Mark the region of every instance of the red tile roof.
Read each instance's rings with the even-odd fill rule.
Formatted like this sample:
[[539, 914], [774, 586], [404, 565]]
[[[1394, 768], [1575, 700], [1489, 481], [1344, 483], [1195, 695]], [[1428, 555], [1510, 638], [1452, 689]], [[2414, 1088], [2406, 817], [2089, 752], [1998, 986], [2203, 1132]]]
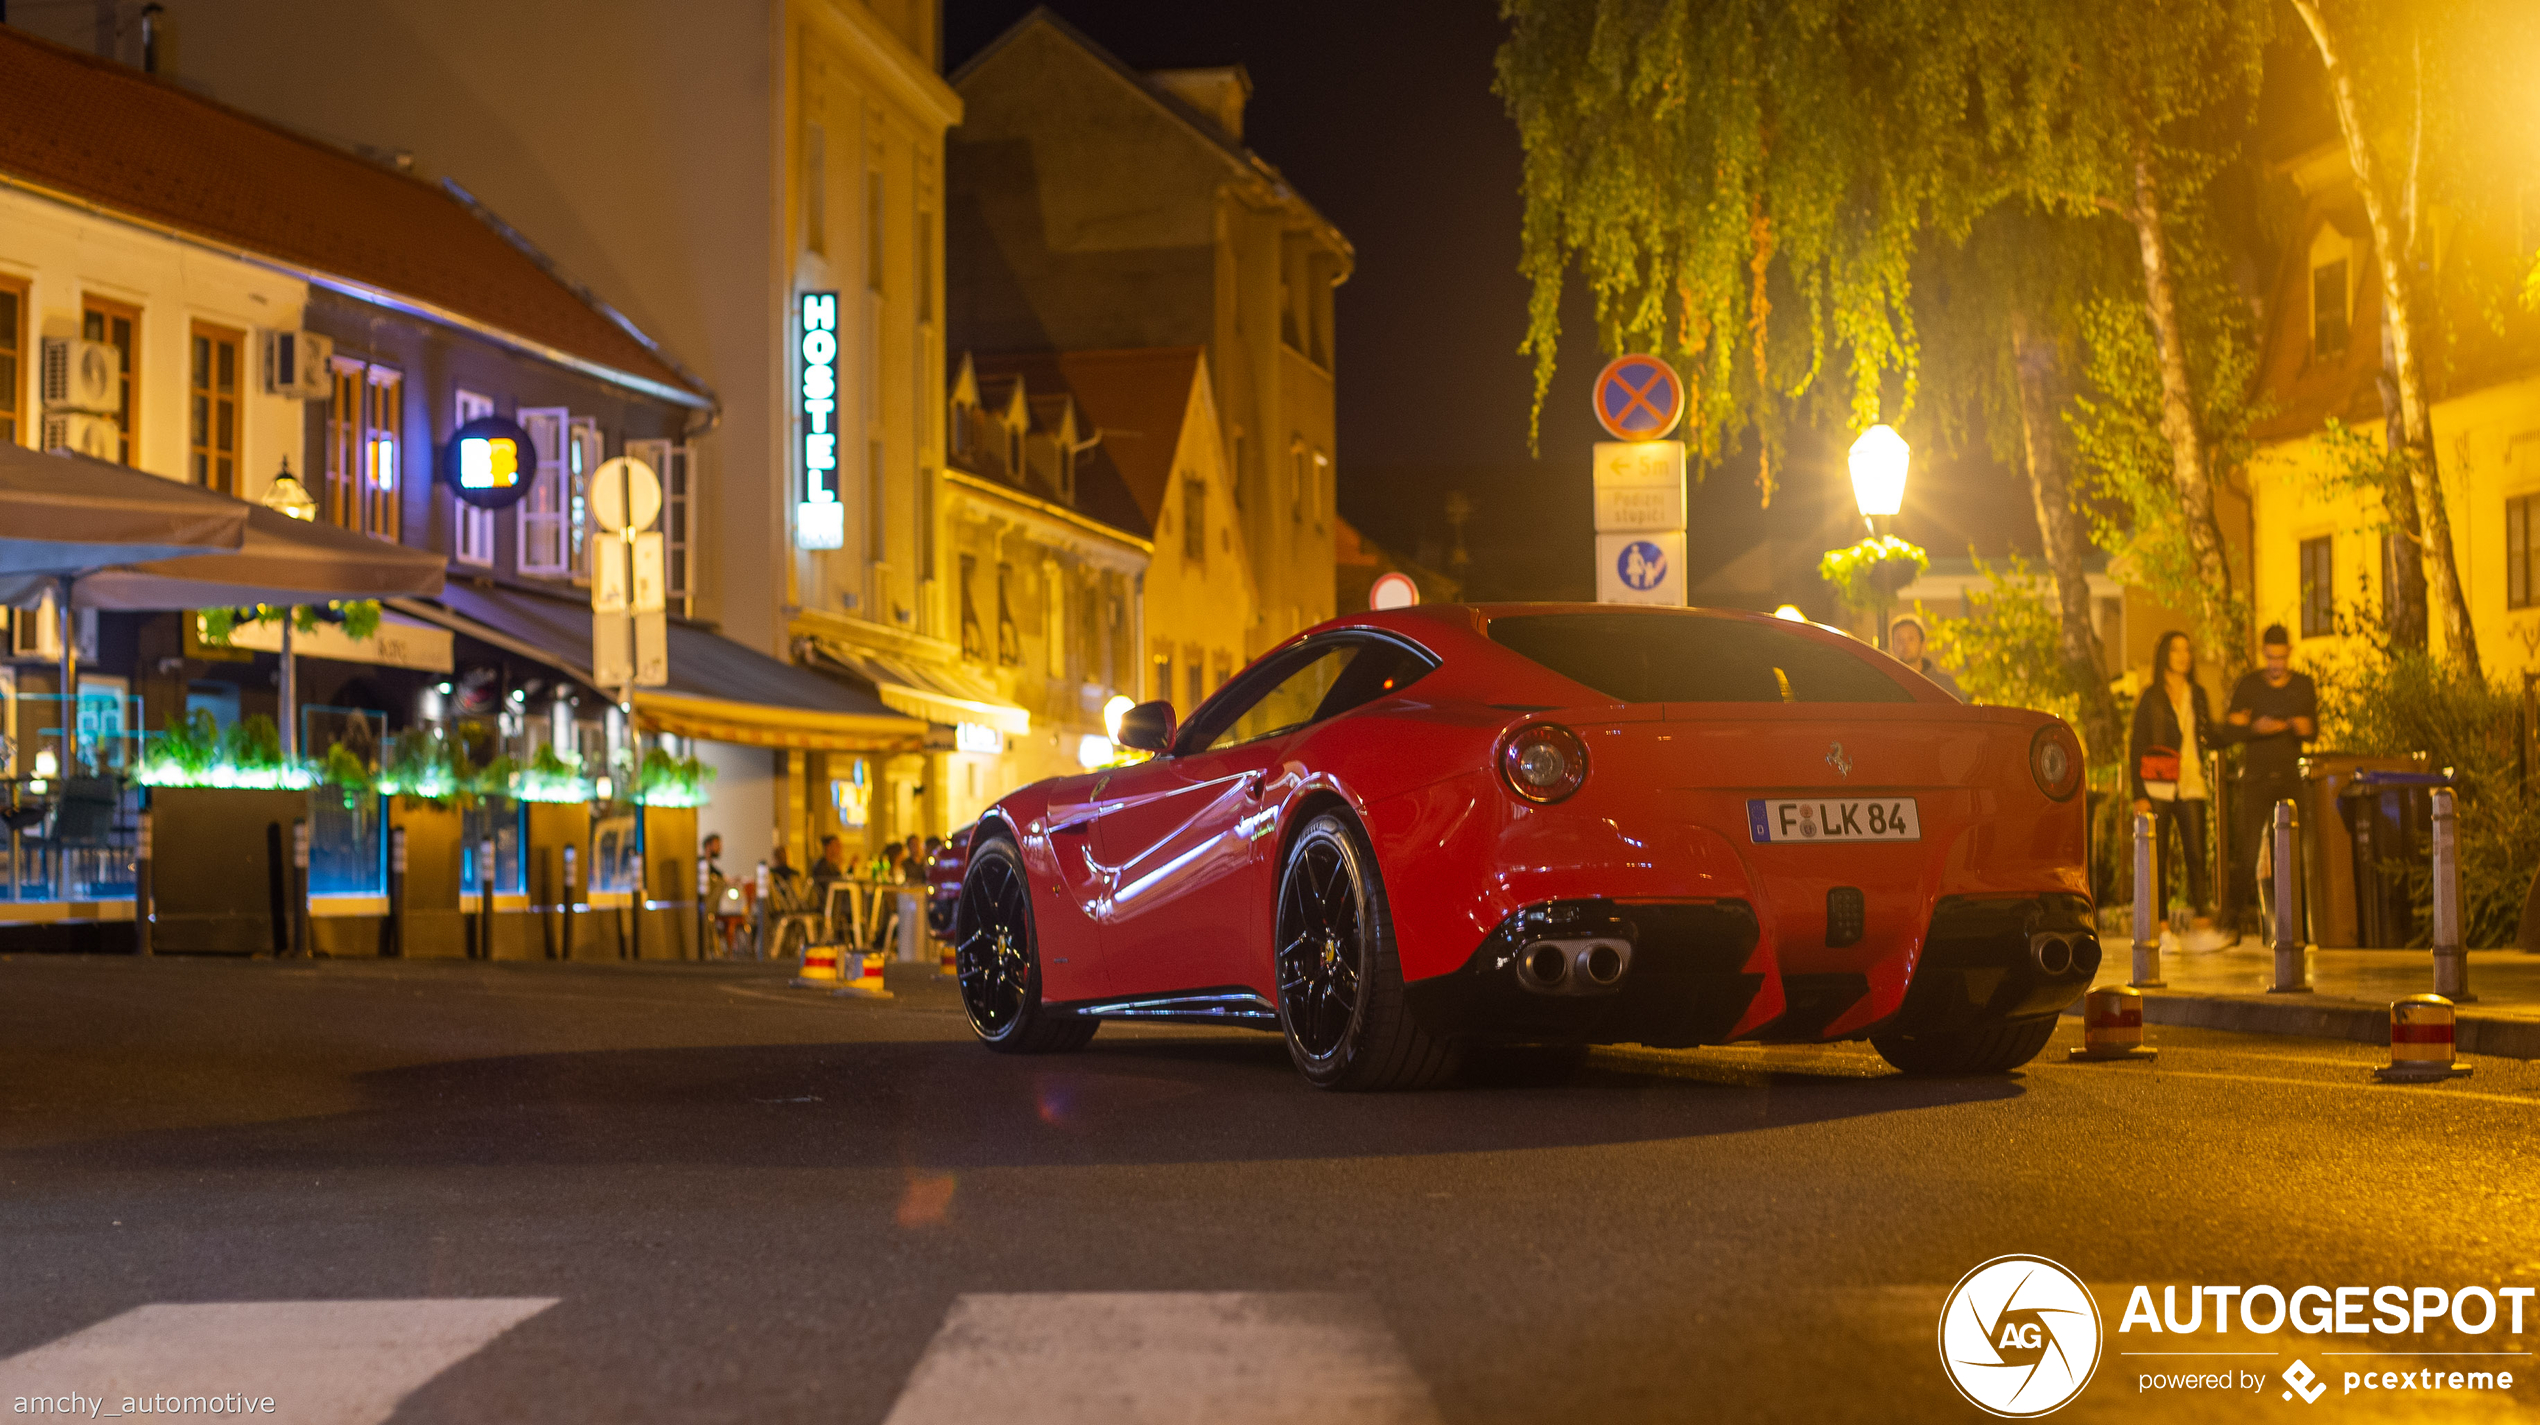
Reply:
[[117, 65], [0, 25], [0, 180], [43, 192], [485, 326], [530, 346], [700, 398], [701, 387], [445, 191]]
[[[1203, 352], [1195, 346], [1078, 351], [981, 354], [973, 359], [983, 381], [1020, 375], [1031, 393], [1065, 392], [1075, 397], [1081, 420], [1100, 431], [1102, 456], [1115, 471], [1130, 508], [1114, 511], [1085, 508], [1085, 513], [1143, 535], [1150, 534], [1170, 489], [1174, 459]], [[1088, 493], [1080, 480], [1079, 507], [1089, 505]]]

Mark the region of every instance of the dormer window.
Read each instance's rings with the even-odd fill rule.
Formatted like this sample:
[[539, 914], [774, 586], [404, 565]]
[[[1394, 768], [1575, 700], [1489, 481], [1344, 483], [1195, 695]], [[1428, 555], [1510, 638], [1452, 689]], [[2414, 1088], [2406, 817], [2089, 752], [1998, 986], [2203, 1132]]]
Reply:
[[1009, 475], [1018, 481], [1022, 478], [1024, 469], [1023, 456], [1024, 435], [1020, 426], [1009, 424], [1007, 432], [1007, 467]]
[[2332, 225], [2322, 224], [2311, 245], [2309, 256], [2311, 295], [2311, 353], [2314, 361], [2339, 356], [2345, 351], [2351, 328], [2352, 269], [2353, 243]]

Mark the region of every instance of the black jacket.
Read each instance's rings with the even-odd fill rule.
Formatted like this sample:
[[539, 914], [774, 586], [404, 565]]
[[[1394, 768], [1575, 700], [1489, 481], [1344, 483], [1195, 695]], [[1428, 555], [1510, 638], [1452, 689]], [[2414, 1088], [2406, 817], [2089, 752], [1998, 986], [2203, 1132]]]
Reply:
[[[2155, 681], [2140, 695], [2133, 718], [2127, 767], [2133, 800], [2149, 799], [2141, 769], [2143, 755], [2152, 748], [2163, 747], [2184, 753], [2176, 710], [2163, 683]], [[2218, 739], [2204, 685], [2191, 682], [2190, 691], [2199, 752], [2210, 752], [2231, 738]]]

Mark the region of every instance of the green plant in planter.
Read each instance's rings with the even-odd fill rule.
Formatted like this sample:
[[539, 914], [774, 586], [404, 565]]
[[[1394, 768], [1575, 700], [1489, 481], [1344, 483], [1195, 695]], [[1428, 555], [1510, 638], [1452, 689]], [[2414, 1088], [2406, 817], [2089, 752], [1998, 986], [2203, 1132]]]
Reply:
[[1819, 575], [1835, 587], [1841, 600], [1851, 608], [1869, 610], [1882, 606], [1895, 592], [1930, 567], [1928, 552], [1908, 541], [1891, 535], [1866, 538], [1843, 549], [1828, 551], [1821, 559]]
[[638, 778], [639, 798], [647, 804], [662, 806], [702, 806], [706, 800], [707, 784], [716, 772], [693, 756], [676, 759], [658, 746], [646, 752]]
[[380, 781], [379, 776], [362, 757], [343, 742], [331, 746], [319, 769], [319, 779], [323, 784], [339, 789], [346, 809], [355, 808], [366, 798], [376, 794]]
[[457, 785], [444, 739], [432, 729], [416, 727], [393, 735], [384, 749], [380, 771], [381, 785], [397, 794], [435, 801], [447, 800], [454, 793]]
[[522, 770], [521, 763], [507, 754], [501, 754], [469, 773], [462, 787], [459, 800], [463, 806], [470, 806], [487, 799], [509, 799], [515, 796]]
[[578, 761], [559, 754], [552, 745], [540, 745], [521, 774], [514, 794], [525, 800], [555, 803], [577, 803], [588, 799], [589, 789], [584, 782]]
[[185, 717], [171, 715], [166, 729], [153, 749], [150, 761], [173, 771], [170, 781], [199, 782], [208, 776], [221, 757], [224, 739], [211, 710], [199, 708]]
[[241, 718], [229, 728], [223, 739], [222, 758], [229, 766], [241, 772], [278, 772], [285, 767], [278, 726], [272, 716], [258, 713]]

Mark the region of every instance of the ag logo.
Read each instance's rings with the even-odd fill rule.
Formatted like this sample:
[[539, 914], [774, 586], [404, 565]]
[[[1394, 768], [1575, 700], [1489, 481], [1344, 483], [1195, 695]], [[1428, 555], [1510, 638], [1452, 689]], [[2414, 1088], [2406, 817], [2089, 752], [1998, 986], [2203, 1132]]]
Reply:
[[2283, 1399], [2290, 1401], [2297, 1392], [2306, 1404], [2314, 1403], [2329, 1388], [2304, 1361], [2297, 1359], [2282, 1375], [2282, 1379], [2292, 1388], [2283, 1394]]
[[2089, 1382], [2101, 1354], [2101, 1324], [2095, 1301], [2077, 1277], [2056, 1263], [2040, 1257], [2012, 1255], [1992, 1259], [1965, 1275], [1949, 1295], [1940, 1321], [1939, 1348], [1946, 1372], [1961, 1394], [1984, 1411], [2010, 1419], [2047, 1415], [2075, 1398]]

